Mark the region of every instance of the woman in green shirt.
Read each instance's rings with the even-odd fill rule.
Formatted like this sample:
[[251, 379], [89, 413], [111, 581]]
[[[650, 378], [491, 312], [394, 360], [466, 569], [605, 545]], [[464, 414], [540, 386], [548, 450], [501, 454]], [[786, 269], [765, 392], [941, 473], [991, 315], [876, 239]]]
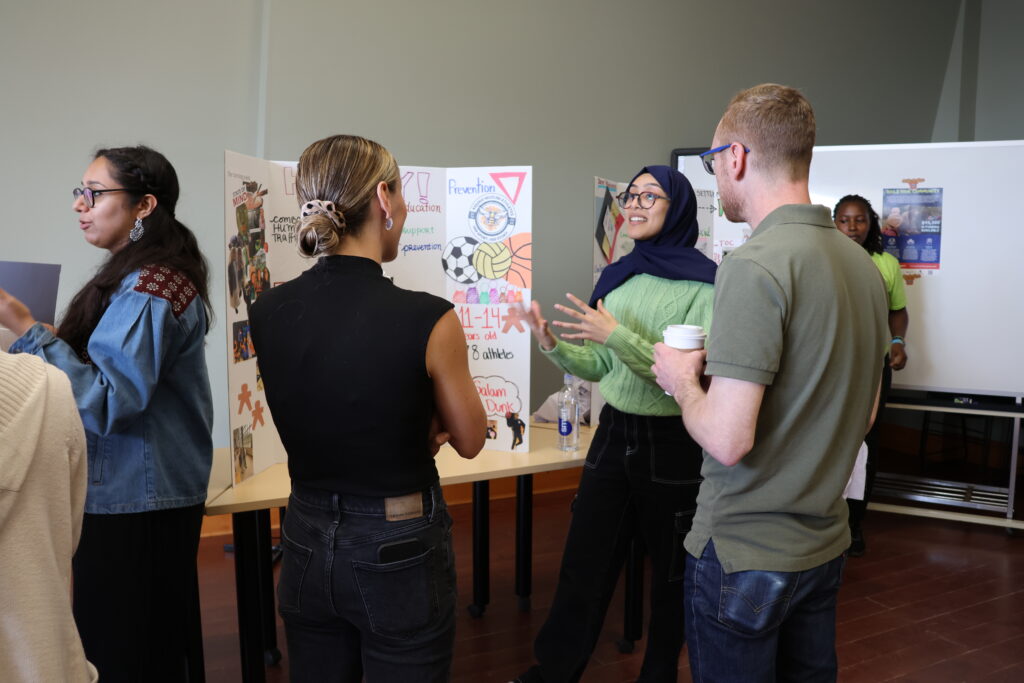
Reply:
[[583, 470], [564, 551], [558, 586], [546, 623], [539, 632], [535, 645], [536, 665], [516, 679], [522, 682], [579, 681], [597, 639], [631, 540], [640, 534], [652, 560], [651, 613], [646, 652], [639, 681], [676, 682], [679, 655], [684, 639], [683, 574], [686, 556], [682, 543], [695, 511], [703, 452], [684, 429], [677, 404], [657, 386], [651, 369], [654, 345], [668, 324], [691, 324], [710, 328], [716, 265], [694, 247], [697, 239], [696, 200], [691, 184], [681, 173], [666, 166], [652, 166], [642, 169], [618, 198], [627, 222], [627, 234], [636, 241], [634, 251], [604, 270], [588, 304], [568, 293], [572, 307], [555, 304], [557, 310], [575, 320], [553, 324], [565, 330], [561, 337], [584, 342], [580, 346], [555, 339], [536, 301], [529, 311], [518, 309], [545, 353], [562, 371], [599, 383], [606, 403]]
[[907, 364], [905, 337], [909, 323], [909, 317], [906, 307], [906, 299], [900, 265], [896, 258], [883, 250], [882, 235], [878, 216], [867, 199], [858, 195], [847, 195], [840, 199], [834, 208], [833, 215], [837, 228], [866, 249], [882, 275], [888, 296], [889, 309], [888, 324], [892, 338], [889, 353], [884, 364], [878, 415], [871, 430], [865, 438], [868, 447], [867, 470], [863, 500], [848, 499], [849, 511], [849, 522], [852, 538], [849, 554], [854, 557], [862, 556], [866, 550], [862, 528], [862, 523], [871, 491], [876, 470], [881, 423], [881, 414], [891, 382], [892, 370], [900, 370]]

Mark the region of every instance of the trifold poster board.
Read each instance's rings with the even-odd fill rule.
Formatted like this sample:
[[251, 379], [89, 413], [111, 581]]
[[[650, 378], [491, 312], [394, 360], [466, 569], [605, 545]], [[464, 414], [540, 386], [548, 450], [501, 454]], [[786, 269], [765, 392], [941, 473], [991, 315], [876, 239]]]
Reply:
[[[529, 450], [528, 418], [531, 335], [526, 325], [513, 323], [507, 312], [511, 303], [530, 304], [532, 284], [532, 167], [445, 168], [404, 166], [400, 169], [403, 194], [408, 212], [396, 261], [383, 264], [385, 274], [403, 288], [429, 292], [451, 300], [465, 333], [470, 370], [487, 414], [487, 449], [521, 452]], [[268, 288], [295, 278], [316, 262], [297, 253], [299, 214], [294, 184], [296, 163], [267, 161], [227, 151], [225, 155], [225, 238], [226, 242], [229, 409], [235, 483], [288, 458], [270, 415], [249, 330], [248, 307]]]
[[[1024, 141], [816, 147], [811, 165], [810, 186], [811, 200], [831, 208], [848, 193], [866, 196], [880, 217], [884, 249], [901, 260], [910, 317], [907, 368], [893, 374], [894, 385], [902, 388], [1008, 396], [1024, 396], [1024, 266], [1024, 234], [1010, 200], [1019, 193], [1019, 171], [1024, 155]], [[749, 225], [728, 223], [718, 205], [712, 213], [713, 257], [718, 261], [750, 236]], [[716, 179], [705, 172], [695, 149], [674, 151], [675, 164], [696, 186], [714, 193]]]

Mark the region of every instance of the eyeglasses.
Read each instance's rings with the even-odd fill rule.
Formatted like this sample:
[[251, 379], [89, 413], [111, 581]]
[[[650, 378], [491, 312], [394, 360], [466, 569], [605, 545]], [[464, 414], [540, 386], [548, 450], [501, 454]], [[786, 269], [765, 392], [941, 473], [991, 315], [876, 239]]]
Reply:
[[621, 207], [625, 208], [635, 199], [637, 200], [640, 208], [645, 209], [649, 209], [653, 207], [657, 200], [661, 200], [670, 201], [668, 197], [661, 196], [651, 192], [635, 193], [624, 191], [615, 197]]
[[94, 208], [96, 197], [105, 193], [118, 192], [130, 192], [131, 190], [124, 188], [107, 189], [97, 190], [88, 187], [84, 188], [73, 188], [73, 195], [75, 199], [82, 198], [88, 208]]
[[[709, 150], [699, 155], [706, 172], [711, 175], [715, 175], [714, 167], [713, 166], [715, 157], [714, 155], [725, 150], [730, 148], [734, 143], [729, 143]], [[752, 151], [744, 145], [743, 148], [746, 153], [750, 153]]]

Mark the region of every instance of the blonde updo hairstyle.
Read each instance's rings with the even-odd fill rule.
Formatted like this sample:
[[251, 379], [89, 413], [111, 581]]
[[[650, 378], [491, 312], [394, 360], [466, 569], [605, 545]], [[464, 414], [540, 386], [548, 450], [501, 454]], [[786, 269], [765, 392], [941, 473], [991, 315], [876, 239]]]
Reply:
[[298, 228], [298, 249], [303, 256], [316, 257], [333, 253], [344, 237], [358, 235], [366, 220], [379, 183], [384, 181], [392, 193], [397, 193], [400, 178], [398, 164], [390, 152], [377, 142], [353, 135], [335, 135], [313, 143], [301, 154], [296, 174], [295, 187], [300, 206], [316, 200], [333, 203], [333, 214], [317, 213], [303, 217]]

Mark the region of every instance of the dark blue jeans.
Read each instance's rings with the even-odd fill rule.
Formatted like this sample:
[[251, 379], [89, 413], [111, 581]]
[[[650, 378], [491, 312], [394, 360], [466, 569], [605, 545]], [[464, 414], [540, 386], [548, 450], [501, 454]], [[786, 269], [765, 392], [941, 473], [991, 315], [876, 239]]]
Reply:
[[534, 647], [537, 664], [518, 678], [521, 683], [572, 683], [580, 680], [597, 641], [631, 541], [640, 535], [651, 557], [650, 618], [643, 665], [638, 681], [645, 683], [675, 683], [684, 635], [684, 608], [683, 579], [686, 555], [682, 542], [691, 525], [699, 486], [702, 451], [685, 430], [680, 417], [653, 417], [628, 414], [605, 405], [584, 466], [567, 537], [556, 591], [546, 622], [538, 634]]
[[836, 680], [835, 625], [836, 599], [845, 562], [845, 554], [817, 567], [800, 572], [745, 571], [725, 573], [716, 555], [713, 542], [709, 540], [700, 559], [687, 555], [685, 586], [687, 601], [686, 619], [687, 641], [692, 679], [696, 683], [753, 683], [781, 681], [819, 682]]
[[438, 483], [422, 493], [424, 515], [400, 521], [386, 521], [385, 499], [344, 495], [297, 485], [293, 487], [282, 531], [284, 549], [278, 590], [279, 608], [285, 626], [291, 682], [337, 682], [410, 683], [448, 681], [454, 637], [455, 573], [450, 518]]

